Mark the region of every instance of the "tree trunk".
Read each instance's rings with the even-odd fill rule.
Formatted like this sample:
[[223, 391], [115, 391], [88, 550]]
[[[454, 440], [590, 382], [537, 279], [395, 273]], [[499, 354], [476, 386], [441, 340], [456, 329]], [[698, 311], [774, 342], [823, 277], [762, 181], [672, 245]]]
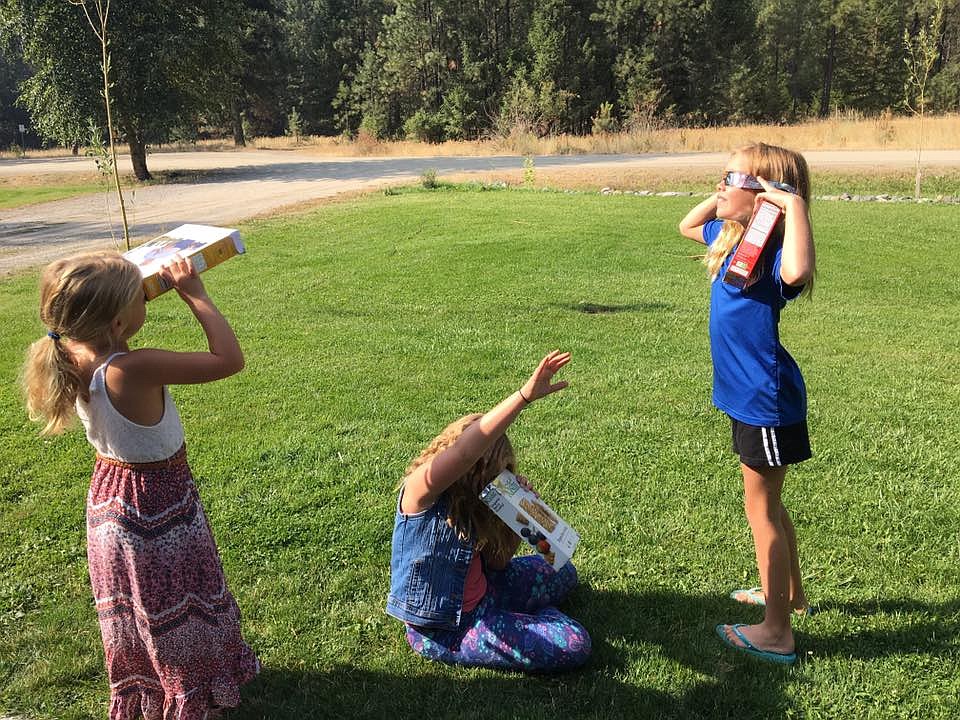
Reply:
[[146, 144], [138, 134], [127, 130], [128, 145], [135, 176], [139, 181], [145, 181], [153, 178], [147, 167], [146, 158]]
[[233, 104], [233, 133], [234, 143], [236, 147], [245, 147], [246, 143], [239, 98], [235, 98]]
[[[835, 23], [831, 17], [829, 42], [826, 57], [824, 61], [824, 71], [821, 101], [819, 111], [819, 117], [824, 118], [829, 115], [830, 105], [830, 97], [832, 89], [832, 81], [834, 70], [834, 66], [836, 51], [836, 41], [837, 29]], [[834, 11], [836, 6], [836, 0], [834, 0], [833, 5]]]

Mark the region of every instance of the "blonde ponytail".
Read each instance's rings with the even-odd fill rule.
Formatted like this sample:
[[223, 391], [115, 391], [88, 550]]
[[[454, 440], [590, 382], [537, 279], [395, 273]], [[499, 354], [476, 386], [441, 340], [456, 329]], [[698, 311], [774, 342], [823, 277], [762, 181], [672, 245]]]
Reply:
[[70, 426], [75, 417], [75, 403], [78, 397], [85, 394], [81, 372], [63, 338], [80, 343], [91, 344], [110, 342], [110, 323], [143, 292], [141, 273], [136, 266], [116, 252], [91, 252], [55, 261], [44, 269], [40, 284], [40, 319], [49, 330], [48, 336], [34, 342], [29, 349], [20, 379], [30, 420], [45, 422], [41, 435], [59, 434]]
[[83, 389], [79, 370], [59, 340], [46, 337], [34, 342], [29, 348], [21, 380], [29, 416], [32, 421], [46, 421], [41, 435], [51, 435], [58, 434], [69, 428], [75, 416], [75, 401]]

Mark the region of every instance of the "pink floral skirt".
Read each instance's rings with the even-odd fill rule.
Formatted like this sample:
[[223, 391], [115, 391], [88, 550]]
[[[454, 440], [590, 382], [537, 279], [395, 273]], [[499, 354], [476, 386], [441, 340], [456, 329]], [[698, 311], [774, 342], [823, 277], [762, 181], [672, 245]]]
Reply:
[[239, 702], [239, 687], [259, 673], [259, 661], [241, 637], [239, 608], [226, 585], [222, 565], [183, 450], [160, 463], [130, 464], [98, 456], [87, 500], [87, 549], [90, 577], [100, 625], [111, 692], [109, 720], [134, 720], [142, 715], [145, 720], [201, 720], [212, 707], [235, 707]]

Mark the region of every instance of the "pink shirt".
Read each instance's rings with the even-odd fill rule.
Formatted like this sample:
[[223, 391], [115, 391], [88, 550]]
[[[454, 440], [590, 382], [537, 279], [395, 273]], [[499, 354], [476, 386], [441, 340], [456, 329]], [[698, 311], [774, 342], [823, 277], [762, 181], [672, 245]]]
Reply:
[[487, 580], [483, 572], [481, 558], [479, 552], [475, 552], [469, 565], [465, 581], [462, 607], [462, 611], [466, 613], [472, 611], [480, 602], [486, 593], [487, 587]]

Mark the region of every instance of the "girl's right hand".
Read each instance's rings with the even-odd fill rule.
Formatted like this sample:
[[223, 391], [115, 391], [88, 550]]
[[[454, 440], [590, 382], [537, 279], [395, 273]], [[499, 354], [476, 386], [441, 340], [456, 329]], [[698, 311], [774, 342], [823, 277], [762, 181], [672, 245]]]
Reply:
[[571, 353], [554, 350], [547, 354], [540, 362], [533, 374], [521, 390], [523, 398], [531, 402], [567, 387], [568, 383], [564, 380], [557, 383], [550, 382], [554, 375], [571, 360]]
[[182, 299], [190, 298], [195, 299], [206, 295], [205, 287], [190, 259], [178, 255], [169, 264], [162, 267], [159, 272], [160, 276], [176, 290]]

